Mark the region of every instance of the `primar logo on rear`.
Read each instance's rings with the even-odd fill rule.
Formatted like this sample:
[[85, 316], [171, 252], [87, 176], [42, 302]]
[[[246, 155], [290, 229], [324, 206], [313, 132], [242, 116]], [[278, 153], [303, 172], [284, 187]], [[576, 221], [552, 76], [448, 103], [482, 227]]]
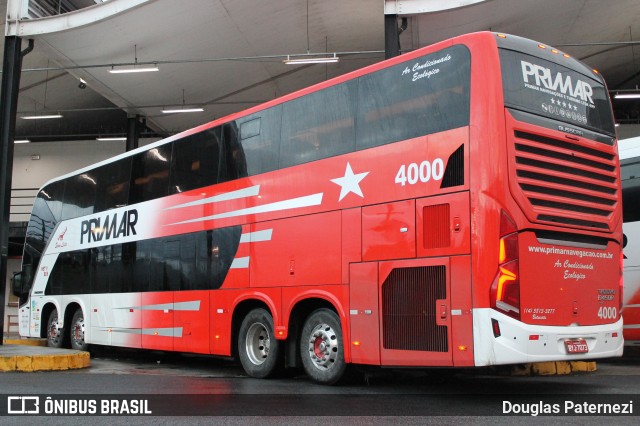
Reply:
[[120, 218], [118, 212], [111, 215], [107, 215], [103, 218], [97, 218], [85, 220], [81, 222], [81, 239], [80, 244], [87, 243], [94, 241], [98, 242], [104, 240], [114, 239], [136, 234], [135, 226], [138, 219], [138, 213], [136, 209], [132, 209], [124, 212]]
[[578, 79], [574, 83], [570, 75], [563, 75], [560, 71], [553, 75], [551, 69], [524, 61], [521, 61], [522, 73], [523, 80], [525, 84], [529, 84], [529, 77], [533, 78], [533, 82], [537, 87], [561, 93], [566, 96], [581, 100], [591, 107], [595, 105], [593, 99], [593, 89], [589, 83]]

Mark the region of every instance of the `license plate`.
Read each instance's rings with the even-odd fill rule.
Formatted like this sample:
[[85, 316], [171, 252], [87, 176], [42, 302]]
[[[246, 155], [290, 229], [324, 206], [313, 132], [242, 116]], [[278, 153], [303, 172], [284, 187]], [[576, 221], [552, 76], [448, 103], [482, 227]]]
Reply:
[[573, 339], [571, 340], [565, 340], [565, 346], [569, 354], [588, 353], [588, 345], [584, 339]]

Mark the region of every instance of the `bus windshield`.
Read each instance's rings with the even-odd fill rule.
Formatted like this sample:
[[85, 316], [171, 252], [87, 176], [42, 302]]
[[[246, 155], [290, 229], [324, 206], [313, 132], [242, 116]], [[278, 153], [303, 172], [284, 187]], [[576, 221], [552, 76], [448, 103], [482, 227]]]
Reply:
[[576, 126], [590, 129], [611, 135], [615, 135], [614, 121], [606, 88], [602, 83], [588, 76], [547, 60], [520, 52], [506, 49], [500, 49], [500, 55], [505, 102], [506, 106], [564, 122]]

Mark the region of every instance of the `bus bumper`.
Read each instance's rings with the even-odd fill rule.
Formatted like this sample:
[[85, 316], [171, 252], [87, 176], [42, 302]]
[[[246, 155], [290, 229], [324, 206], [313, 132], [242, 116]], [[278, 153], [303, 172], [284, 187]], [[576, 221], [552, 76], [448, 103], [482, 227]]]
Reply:
[[[476, 366], [512, 364], [552, 361], [562, 361], [585, 360], [622, 356], [624, 344], [622, 333], [622, 319], [612, 324], [589, 326], [544, 326], [525, 324], [490, 308], [473, 309], [474, 360]], [[564, 341], [582, 339], [588, 346], [588, 352], [569, 354]], [[499, 336], [495, 331], [492, 320], [497, 321], [499, 328]]]

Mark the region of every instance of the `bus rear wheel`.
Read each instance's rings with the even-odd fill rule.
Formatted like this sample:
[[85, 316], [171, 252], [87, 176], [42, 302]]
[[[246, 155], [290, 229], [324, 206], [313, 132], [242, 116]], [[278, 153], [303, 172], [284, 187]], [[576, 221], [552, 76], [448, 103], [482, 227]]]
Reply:
[[50, 314], [48, 319], [47, 326], [47, 346], [55, 348], [60, 348], [64, 347], [65, 342], [64, 333], [64, 329], [59, 327], [59, 317], [57, 309], [54, 309]]
[[300, 342], [300, 353], [304, 369], [308, 376], [315, 381], [322, 384], [335, 384], [344, 376], [347, 367], [344, 358], [344, 353], [342, 331], [339, 318], [336, 313], [331, 310], [322, 308], [315, 311], [307, 318], [303, 327]]
[[85, 326], [84, 317], [82, 309], [77, 309], [74, 314], [71, 323], [70, 332], [70, 336], [71, 348], [77, 350], [81, 351], [85, 351], [88, 349], [88, 345], [85, 341]]
[[264, 309], [254, 309], [245, 317], [240, 327], [238, 338], [238, 352], [240, 361], [243, 368], [249, 376], [257, 378], [268, 378], [278, 371], [281, 358], [281, 343], [275, 339], [273, 319], [270, 313]]

